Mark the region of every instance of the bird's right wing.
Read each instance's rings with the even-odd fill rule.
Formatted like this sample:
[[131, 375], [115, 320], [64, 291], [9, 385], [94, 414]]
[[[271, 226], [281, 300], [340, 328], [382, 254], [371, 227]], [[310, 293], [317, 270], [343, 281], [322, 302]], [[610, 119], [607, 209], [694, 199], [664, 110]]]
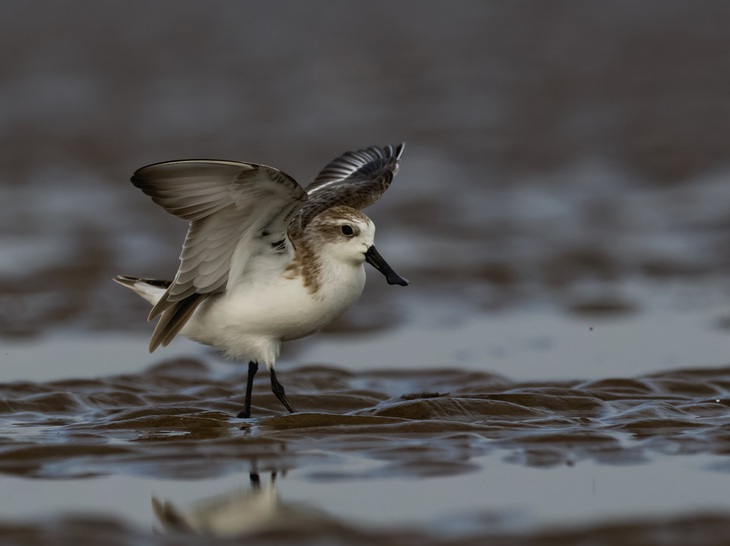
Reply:
[[140, 169], [133, 174], [132, 182], [168, 212], [190, 222], [180, 259], [180, 266], [171, 285], [150, 313], [150, 319], [162, 315], [155, 329], [150, 345], [151, 351], [161, 343], [166, 345], [179, 331], [202, 300], [209, 295], [223, 290], [243, 273], [251, 255], [254, 240], [265, 232], [285, 234], [289, 221], [307, 199], [306, 193], [293, 178], [278, 170], [264, 165], [217, 160], [183, 160], [154, 164]]

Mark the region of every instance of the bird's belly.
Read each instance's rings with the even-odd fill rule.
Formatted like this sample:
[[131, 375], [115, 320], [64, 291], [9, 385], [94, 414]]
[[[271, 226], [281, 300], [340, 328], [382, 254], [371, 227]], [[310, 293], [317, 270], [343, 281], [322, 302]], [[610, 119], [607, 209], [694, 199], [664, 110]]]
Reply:
[[364, 285], [364, 279], [348, 283], [341, 283], [323, 287], [314, 295], [296, 281], [251, 287], [244, 287], [229, 295], [224, 295], [208, 300], [202, 304], [182, 333], [195, 340], [219, 348], [233, 357], [255, 359], [260, 347], [268, 347], [275, 343], [277, 353], [279, 341], [293, 340], [313, 334], [338, 317], [359, 298]]
[[355, 290], [333, 294], [323, 293], [314, 295], [307, 293], [290, 299], [283, 305], [272, 305], [264, 315], [260, 324], [267, 324], [269, 328], [278, 330], [280, 340], [285, 341], [298, 339], [315, 333], [330, 323], [345, 312], [358, 298], [363, 289]]

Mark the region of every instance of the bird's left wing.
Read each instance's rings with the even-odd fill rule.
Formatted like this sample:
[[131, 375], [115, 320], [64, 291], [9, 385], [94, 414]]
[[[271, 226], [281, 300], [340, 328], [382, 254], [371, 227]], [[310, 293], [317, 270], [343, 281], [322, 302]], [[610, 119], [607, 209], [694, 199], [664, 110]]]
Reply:
[[388, 188], [398, 170], [400, 158], [404, 148], [404, 143], [394, 146], [373, 146], [363, 150], [347, 152], [326, 165], [311, 184], [305, 188], [309, 199], [291, 222], [289, 229], [291, 235], [299, 234], [315, 216], [329, 208], [341, 205], [347, 206], [360, 210], [376, 202]]

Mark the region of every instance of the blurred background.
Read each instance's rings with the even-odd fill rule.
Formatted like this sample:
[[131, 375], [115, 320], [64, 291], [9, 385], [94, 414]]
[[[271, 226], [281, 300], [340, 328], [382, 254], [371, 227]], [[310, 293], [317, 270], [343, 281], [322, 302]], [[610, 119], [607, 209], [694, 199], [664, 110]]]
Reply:
[[306, 184], [327, 161], [350, 149], [407, 141], [401, 172], [385, 198], [368, 212], [378, 224], [378, 246], [395, 268], [414, 283], [397, 294], [372, 274], [365, 298], [334, 329], [373, 329], [406, 323], [424, 309], [410, 304], [427, 301], [434, 313], [452, 306], [463, 314], [541, 305], [558, 313], [623, 316], [658, 306], [703, 307], [728, 299], [730, 220], [727, 143], [730, 119], [730, 5], [723, 2], [552, 2], [286, 1], [28, 2], [3, 0], [0, 42], [0, 331], [4, 337], [33, 336], [46, 331], [146, 331], [146, 304], [109, 281], [116, 273], [167, 278], [173, 276], [186, 225], [160, 210], [128, 182], [132, 171], [148, 163], [181, 158], [221, 158], [273, 164]]

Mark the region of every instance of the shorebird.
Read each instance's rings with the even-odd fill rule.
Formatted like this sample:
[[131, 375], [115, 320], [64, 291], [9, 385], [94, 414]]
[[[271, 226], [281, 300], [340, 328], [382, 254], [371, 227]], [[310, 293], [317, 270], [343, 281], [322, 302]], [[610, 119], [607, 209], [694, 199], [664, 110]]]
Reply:
[[389, 186], [397, 171], [404, 144], [348, 152], [330, 162], [305, 189], [290, 176], [275, 168], [260, 164], [221, 160], [183, 160], [152, 164], [136, 171], [130, 181], [171, 214], [190, 222], [176, 275], [171, 282], [118, 275], [113, 279], [153, 304], [148, 320], [159, 317], [148, 350], [168, 345], [178, 333], [219, 350], [234, 359], [248, 361], [248, 373], [243, 410], [236, 417], [250, 418], [253, 381], [261, 362], [269, 369], [272, 391], [289, 412], [294, 412], [274, 369], [281, 342], [310, 336], [342, 314], [361, 296], [365, 281], [364, 261], [384, 275], [388, 283], [406, 286], [409, 282], [394, 271], [374, 247], [375, 225], [360, 209], [375, 203]]

